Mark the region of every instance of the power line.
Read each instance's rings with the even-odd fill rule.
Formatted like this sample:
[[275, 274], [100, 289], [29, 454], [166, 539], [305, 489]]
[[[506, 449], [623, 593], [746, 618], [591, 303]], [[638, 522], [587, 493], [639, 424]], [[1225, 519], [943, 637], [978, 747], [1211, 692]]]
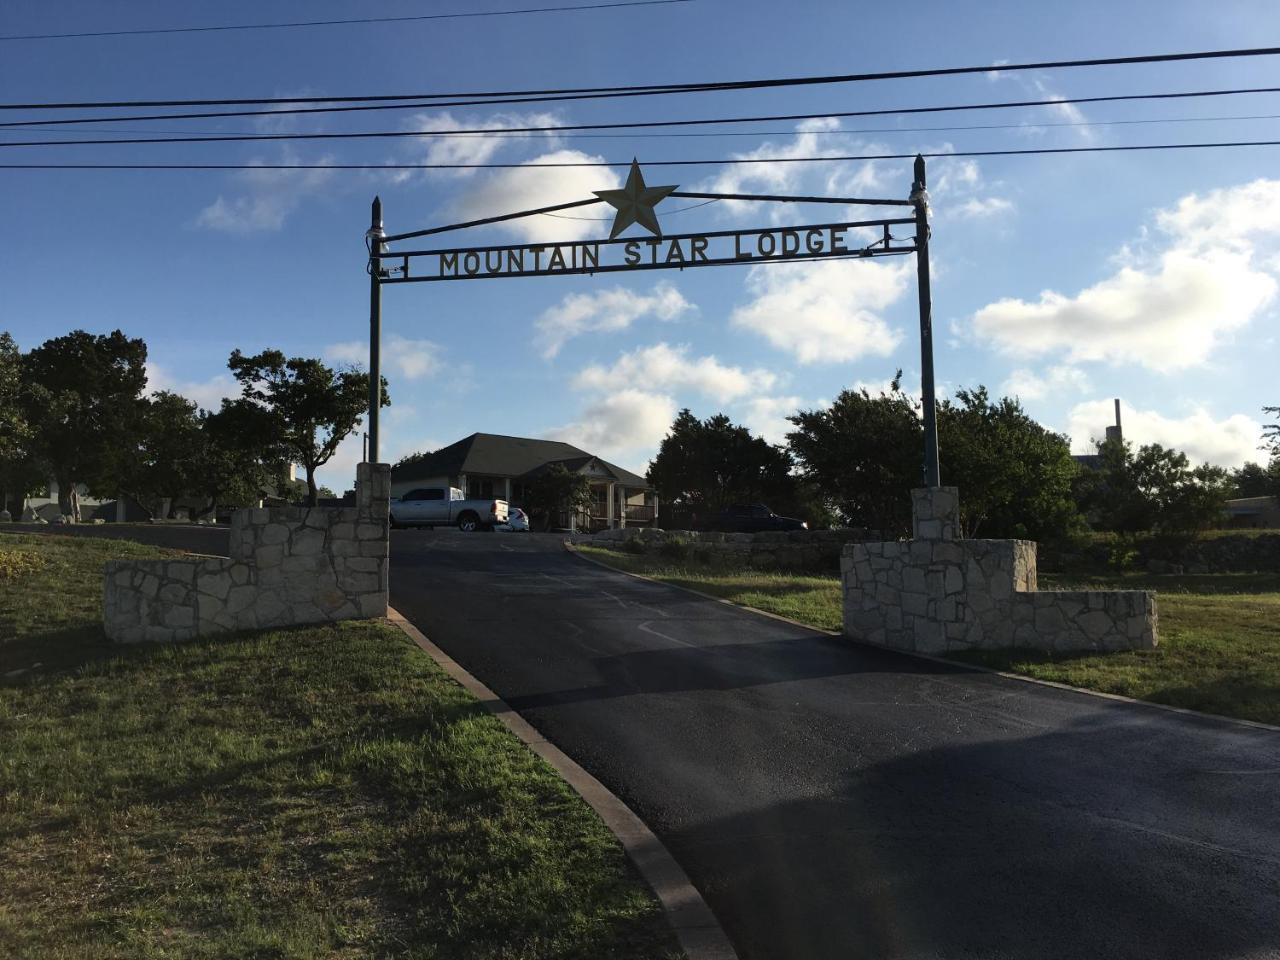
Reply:
[[1280, 114], [1148, 118], [1092, 121], [1050, 121], [1033, 123], [961, 125], [913, 127], [845, 128], [800, 131], [794, 130], [719, 131], [702, 133], [654, 133], [592, 134], [558, 133], [570, 127], [530, 127], [521, 132], [489, 132], [481, 130], [403, 131], [372, 131], [345, 133], [265, 134], [208, 132], [197, 135], [158, 136], [154, 137], [0, 142], [0, 147], [28, 147], [106, 145], [149, 145], [174, 143], [286, 141], [296, 140], [460, 137], [466, 139], [524, 140], [535, 134], [545, 133], [558, 139], [620, 139], [698, 137], [753, 137], [801, 134], [811, 136], [980, 131], [1037, 128], [1068, 128], [1176, 123], [1250, 121], [1280, 119]]
[[[582, 161], [543, 163], [371, 164], [365, 163], [0, 163], [0, 169], [54, 170], [369, 170], [512, 169], [603, 168], [628, 168], [632, 161]], [[646, 161], [646, 167], [669, 167], [762, 164], [779, 164], [913, 159], [917, 156], [937, 158], [1016, 156], [1143, 151], [1280, 146], [1280, 140], [1235, 141], [1076, 147], [1059, 147], [989, 150], [764, 158], [726, 158], [690, 160], [662, 160]]]
[[456, 93], [396, 94], [295, 98], [266, 98], [55, 102], [37, 103], [0, 103], [0, 110], [94, 109], [148, 107], [259, 105], [300, 102], [311, 103], [342, 103], [388, 101], [418, 101], [457, 97], [480, 98], [493, 103], [518, 102], [491, 98], [539, 96], [548, 99], [591, 99], [618, 96], [644, 96], [673, 93], [688, 93], [836, 84], [883, 80], [1014, 72], [1034, 70], [1161, 63], [1274, 56], [1280, 53], [1280, 46], [1128, 56], [1122, 57], [1029, 62], [1012, 64], [966, 66], [863, 73], [684, 83]]
[[368, 18], [270, 23], [139, 29], [52, 34], [10, 35], [0, 36], [0, 41], [22, 41], [190, 33], [194, 33], [311, 27], [479, 18], [610, 9], [692, 2], [692, 0], [627, 0], [623, 2], [599, 3], [575, 6], [542, 7], [500, 11], [490, 11]]
[[[449, 135], [472, 133], [523, 133], [609, 129], [632, 129], [744, 123], [798, 121], [817, 119], [922, 114], [1114, 102], [1183, 99], [1273, 93], [1280, 92], [1280, 86], [1189, 91], [974, 103], [970, 104], [890, 108], [868, 110], [699, 119], [489, 128], [449, 131]], [[0, 123], [0, 128], [34, 128], [73, 124], [196, 119], [324, 113], [359, 112], [450, 106], [456, 104], [406, 104], [324, 108], [308, 108], [262, 111], [242, 111], [13, 121]], [[491, 105], [487, 100], [466, 105]]]

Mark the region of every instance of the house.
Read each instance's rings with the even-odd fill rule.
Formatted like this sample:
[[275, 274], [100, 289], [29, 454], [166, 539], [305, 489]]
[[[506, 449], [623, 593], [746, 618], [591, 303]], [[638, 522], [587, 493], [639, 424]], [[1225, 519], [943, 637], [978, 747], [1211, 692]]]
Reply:
[[1229, 499], [1225, 504], [1228, 526], [1239, 528], [1280, 528], [1280, 498], [1269, 496]]
[[576, 529], [595, 530], [632, 525], [657, 525], [658, 497], [645, 478], [564, 442], [479, 433], [475, 433], [435, 452], [396, 466], [392, 472], [392, 497], [399, 496], [419, 487], [458, 487], [467, 497], [504, 499], [516, 507], [527, 503], [529, 485], [542, 473], [557, 464], [574, 473], [586, 475], [590, 480], [592, 505], [578, 517], [561, 517], [559, 525]]

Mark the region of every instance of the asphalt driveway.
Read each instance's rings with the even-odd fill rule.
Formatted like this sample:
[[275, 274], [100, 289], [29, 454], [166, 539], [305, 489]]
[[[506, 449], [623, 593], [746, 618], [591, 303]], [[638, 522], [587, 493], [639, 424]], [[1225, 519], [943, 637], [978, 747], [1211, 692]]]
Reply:
[[[565, 552], [557, 538], [522, 534], [463, 535], [447, 530], [392, 533], [391, 601], [396, 608], [634, 808], [666, 843], [702, 891], [745, 959], [820, 960], [827, 958], [1280, 958], [1280, 733], [1035, 685], [867, 648], [599, 568]], [[191, 549], [215, 553], [212, 530], [193, 533]]]
[[565, 552], [554, 538], [403, 531], [393, 535], [392, 602], [410, 620], [631, 805], [664, 840], [704, 894], [744, 957], [795, 960], [830, 958], [1280, 958], [1280, 733], [1028, 684], [863, 647], [600, 568]]

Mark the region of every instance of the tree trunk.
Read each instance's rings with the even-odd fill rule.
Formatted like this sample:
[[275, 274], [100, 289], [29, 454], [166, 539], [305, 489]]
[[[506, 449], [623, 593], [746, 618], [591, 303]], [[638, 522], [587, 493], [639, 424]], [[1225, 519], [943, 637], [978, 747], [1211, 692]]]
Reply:
[[307, 507], [315, 507], [317, 504], [317, 487], [315, 481], [315, 466], [309, 463], [306, 464], [307, 482]]

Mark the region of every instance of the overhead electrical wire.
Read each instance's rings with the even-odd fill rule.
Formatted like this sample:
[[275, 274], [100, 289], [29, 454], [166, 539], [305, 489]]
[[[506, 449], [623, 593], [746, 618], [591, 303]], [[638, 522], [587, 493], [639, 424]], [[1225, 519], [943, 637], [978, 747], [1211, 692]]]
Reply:
[[799, 133], [808, 136], [887, 134], [1064, 128], [1175, 123], [1249, 121], [1280, 119], [1280, 114], [1152, 118], [1086, 121], [1050, 121], [1015, 124], [988, 124], [921, 127], [831, 128], [820, 130], [769, 130], [739, 131], [595, 134], [560, 133], [565, 127], [547, 127], [529, 128], [524, 132], [506, 132], [475, 130], [374, 131], [341, 133], [281, 134], [222, 133], [212, 132], [188, 135], [72, 140], [0, 141], [0, 147], [32, 147], [100, 145], [150, 145], [174, 143], [210, 143], [324, 139], [361, 139], [458, 137], [466, 139], [526, 139], [537, 133], [560, 139], [626, 139], [641, 138], [790, 136]]
[[[1280, 139], [1234, 141], [1077, 147], [1057, 147], [848, 155], [762, 158], [727, 158], [688, 160], [648, 160], [646, 167], [673, 167], [760, 164], [779, 164], [913, 159], [917, 156], [928, 158], [947, 158], [1044, 155], [1280, 146]], [[631, 166], [632, 161], [582, 161], [577, 162], [525, 163], [151, 163], [0, 163], [0, 169], [53, 170], [378, 170], [495, 169], [622, 168]]]
[[135, 29], [48, 34], [0, 35], [0, 41], [30, 41], [148, 35], [215, 32], [331, 26], [356, 25], [496, 17], [535, 14], [599, 10], [621, 8], [686, 3], [693, 0], [624, 0], [620, 2], [598, 3], [574, 6], [541, 7], [510, 10], [465, 12], [386, 17], [248, 24]]
[[1099, 58], [928, 68], [892, 71], [663, 84], [454, 93], [394, 94], [291, 98], [242, 98], [20, 103], [0, 103], [0, 110], [110, 109], [140, 107], [258, 105], [300, 102], [313, 103], [365, 103], [383, 101], [416, 101], [463, 97], [482, 98], [487, 102], [514, 102], [492, 98], [545, 96], [549, 98], [588, 99], [628, 95], [648, 96], [661, 94], [708, 92], [836, 84], [884, 80], [1017, 72], [1035, 70], [1161, 63], [1274, 56], [1280, 54], [1280, 47], [1259, 47]]
[[[596, 123], [553, 126], [535, 126], [458, 130], [449, 133], [520, 133], [601, 129], [632, 129], [741, 123], [798, 121], [813, 119], [903, 115], [1069, 105], [1112, 102], [1150, 101], [1277, 93], [1280, 87], [1249, 87], [1204, 90], [1009, 101], [1002, 101], [949, 105], [937, 105], [812, 113], [631, 122]], [[105, 116], [0, 122], [0, 128], [31, 128], [78, 124], [226, 118], [248, 116], [282, 116], [299, 114], [361, 112], [456, 105], [446, 104], [413, 103], [408, 104], [253, 111], [241, 111], [121, 116]], [[466, 105], [491, 105], [491, 101], [466, 103]]]

